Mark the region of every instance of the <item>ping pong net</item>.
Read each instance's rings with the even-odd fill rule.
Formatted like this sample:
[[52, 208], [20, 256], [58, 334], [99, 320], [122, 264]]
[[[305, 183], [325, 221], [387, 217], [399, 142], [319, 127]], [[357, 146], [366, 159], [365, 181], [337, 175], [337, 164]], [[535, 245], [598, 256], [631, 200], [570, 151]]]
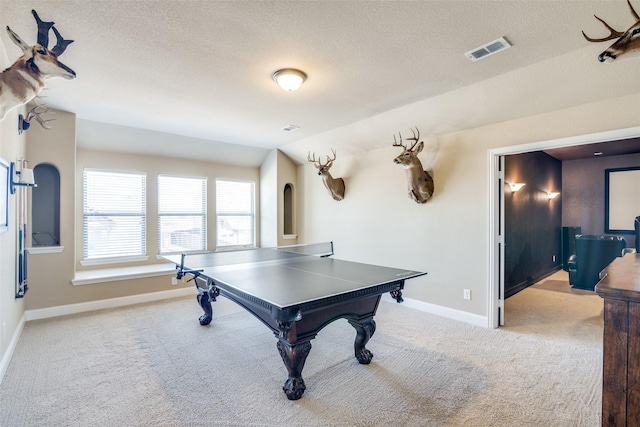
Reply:
[[225, 251], [190, 254], [181, 253], [180, 264], [176, 266], [177, 273], [176, 278], [180, 279], [188, 274], [192, 275], [194, 278], [198, 277], [205, 267], [214, 267], [226, 265], [252, 263], [289, 259], [308, 256], [327, 257], [334, 254], [333, 247], [333, 242], [325, 242], [321, 243], [305, 244], [284, 246], [272, 248], [261, 248], [230, 251]]

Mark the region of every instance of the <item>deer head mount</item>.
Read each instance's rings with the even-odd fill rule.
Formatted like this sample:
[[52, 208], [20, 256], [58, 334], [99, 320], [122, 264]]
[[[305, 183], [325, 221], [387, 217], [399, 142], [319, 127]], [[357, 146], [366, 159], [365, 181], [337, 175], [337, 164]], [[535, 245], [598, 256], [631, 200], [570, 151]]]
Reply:
[[[31, 10], [38, 27], [37, 43], [31, 47], [7, 26], [7, 31], [12, 41], [23, 50], [23, 54], [15, 63], [0, 74], [0, 122], [6, 117], [7, 112], [34, 99], [45, 86], [45, 79], [52, 77], [61, 77], [67, 79], [75, 79], [76, 73], [57, 59], [74, 40], [65, 40], [54, 26], [54, 22], [45, 22], [40, 19], [35, 10]], [[50, 30], [53, 30], [57, 40], [56, 44], [52, 49], [48, 48]]]
[[600, 42], [617, 39], [613, 44], [598, 56], [599, 62], [612, 62], [621, 57], [632, 57], [640, 55], [640, 17], [636, 12], [631, 4], [630, 0], [627, 0], [631, 13], [635, 19], [635, 24], [624, 32], [617, 31], [610, 26], [602, 19], [594, 15], [596, 19], [600, 21], [610, 32], [609, 36], [597, 39], [588, 37], [583, 30], [582, 35], [590, 42]]
[[314, 153], [312, 158], [310, 152], [308, 155], [308, 161], [314, 164], [318, 170], [318, 174], [322, 177], [323, 182], [329, 193], [334, 200], [339, 201], [344, 198], [345, 190], [345, 184], [343, 178], [333, 178], [329, 172], [334, 160], [336, 159], [336, 152], [332, 149], [333, 158], [326, 156], [328, 160], [324, 164], [318, 159], [317, 161]]
[[416, 126], [417, 135], [412, 128], [413, 138], [406, 138], [414, 143], [409, 147], [405, 146], [402, 142], [402, 137], [399, 132], [399, 141], [396, 141], [395, 134], [393, 146], [402, 147], [403, 149], [402, 153], [394, 159], [394, 163], [401, 165], [405, 170], [408, 188], [408, 194], [411, 199], [420, 204], [426, 203], [432, 197], [434, 190], [434, 181], [430, 174], [424, 170], [420, 160], [417, 155], [424, 149], [424, 142], [420, 140], [420, 132]]

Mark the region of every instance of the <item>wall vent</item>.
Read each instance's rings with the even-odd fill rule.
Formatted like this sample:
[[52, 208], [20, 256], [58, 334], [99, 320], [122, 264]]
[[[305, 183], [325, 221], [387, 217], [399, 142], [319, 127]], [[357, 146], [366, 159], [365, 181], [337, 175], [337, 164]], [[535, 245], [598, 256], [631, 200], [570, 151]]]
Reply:
[[492, 55], [496, 53], [511, 47], [510, 43], [502, 37], [499, 38], [484, 45], [465, 53], [468, 58], [474, 62]]
[[289, 125], [284, 127], [280, 130], [287, 132], [291, 132], [299, 129], [299, 126], [291, 125]]

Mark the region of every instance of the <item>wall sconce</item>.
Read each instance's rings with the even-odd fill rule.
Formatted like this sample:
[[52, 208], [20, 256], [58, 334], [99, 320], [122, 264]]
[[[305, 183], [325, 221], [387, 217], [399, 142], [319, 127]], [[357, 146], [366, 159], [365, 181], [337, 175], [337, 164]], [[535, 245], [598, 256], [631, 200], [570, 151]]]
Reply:
[[509, 183], [509, 186], [512, 192], [516, 192], [526, 185], [525, 183]]
[[551, 200], [557, 197], [560, 193], [558, 192], [549, 192], [547, 193], [549, 200]]
[[289, 92], [297, 90], [307, 78], [306, 74], [300, 70], [288, 68], [279, 70], [273, 73], [272, 77], [275, 82], [284, 90]]
[[36, 187], [33, 170], [25, 167], [27, 161], [23, 161], [23, 166], [20, 171], [16, 170], [15, 162], [11, 162], [10, 167], [10, 193], [15, 194], [16, 190], [16, 186]]

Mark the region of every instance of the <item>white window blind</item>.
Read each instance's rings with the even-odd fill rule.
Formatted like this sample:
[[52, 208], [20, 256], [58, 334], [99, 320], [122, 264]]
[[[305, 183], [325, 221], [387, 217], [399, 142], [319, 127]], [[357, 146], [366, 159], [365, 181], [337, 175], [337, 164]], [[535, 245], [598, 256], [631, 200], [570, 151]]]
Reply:
[[216, 180], [216, 187], [217, 247], [251, 246], [255, 246], [255, 241], [254, 186], [254, 182]]
[[141, 173], [132, 173], [85, 169], [83, 176], [83, 225], [84, 259], [89, 260], [107, 258], [141, 256], [146, 255], [146, 175]]
[[206, 250], [206, 210], [207, 202], [206, 198], [207, 186], [207, 178], [158, 175], [158, 223], [159, 253], [198, 251]]

